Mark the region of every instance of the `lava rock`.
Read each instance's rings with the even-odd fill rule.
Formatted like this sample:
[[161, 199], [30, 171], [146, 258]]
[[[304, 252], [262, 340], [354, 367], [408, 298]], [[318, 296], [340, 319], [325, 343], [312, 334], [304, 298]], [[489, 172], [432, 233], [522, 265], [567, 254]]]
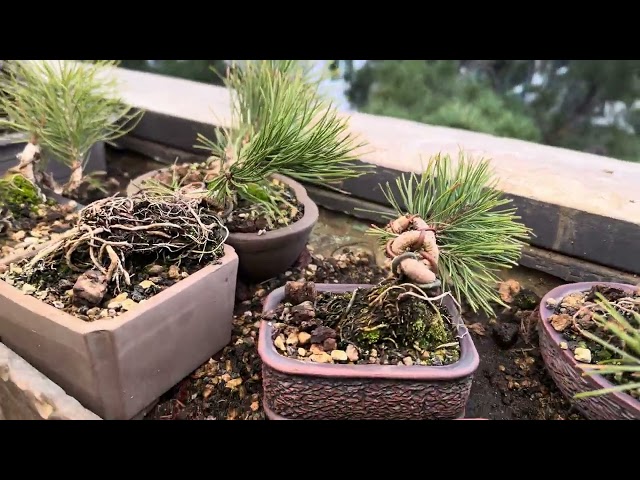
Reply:
[[91, 270], [84, 273], [78, 278], [73, 287], [74, 301], [80, 303], [87, 303], [91, 305], [98, 305], [103, 299], [107, 289], [107, 283], [105, 275], [96, 270]]
[[317, 292], [316, 287], [314, 282], [296, 281], [290, 281], [285, 284], [285, 302], [288, 302], [294, 305], [299, 305], [305, 302], [312, 302], [315, 300]]
[[496, 325], [493, 329], [492, 334], [495, 341], [497, 345], [504, 349], [507, 349], [514, 345], [517, 341], [519, 332], [519, 325], [512, 323], [504, 323]]
[[536, 308], [542, 299], [536, 294], [532, 291], [528, 289], [520, 289], [518, 293], [514, 296], [513, 300], [512, 305], [522, 310], [532, 310]]
[[315, 317], [315, 310], [311, 301], [305, 301], [291, 308], [291, 324], [301, 324], [309, 321]]
[[337, 332], [333, 329], [329, 327], [323, 326], [319, 326], [311, 332], [311, 337], [310, 342], [313, 344], [322, 344], [326, 340], [330, 338], [335, 340], [337, 337]]

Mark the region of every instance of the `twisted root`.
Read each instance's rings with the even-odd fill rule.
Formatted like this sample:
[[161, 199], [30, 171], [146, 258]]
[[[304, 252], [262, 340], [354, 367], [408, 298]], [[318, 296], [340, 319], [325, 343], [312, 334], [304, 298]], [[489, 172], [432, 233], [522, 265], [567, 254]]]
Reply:
[[416, 215], [402, 216], [388, 224], [387, 230], [399, 235], [389, 240], [386, 245], [387, 256], [392, 259], [392, 270], [395, 275], [404, 275], [416, 284], [431, 288], [441, 284], [437, 278], [438, 268], [439, 250], [436, 240], [435, 229], [429, 226], [423, 219]]
[[143, 191], [132, 197], [110, 197], [93, 203], [82, 210], [76, 227], [64, 233], [55, 243], [44, 249], [30, 261], [29, 267], [33, 268], [41, 262], [52, 264], [61, 258], [71, 270], [78, 271], [97, 270], [103, 274], [107, 282], [114, 280], [118, 288], [122, 280], [129, 286], [131, 282], [124, 260], [131, 254], [155, 254], [173, 261], [185, 258], [201, 261], [204, 256], [217, 254], [229, 233], [217, 217], [201, 207], [201, 199], [190, 199], [181, 194], [163, 197], [148, 195]]

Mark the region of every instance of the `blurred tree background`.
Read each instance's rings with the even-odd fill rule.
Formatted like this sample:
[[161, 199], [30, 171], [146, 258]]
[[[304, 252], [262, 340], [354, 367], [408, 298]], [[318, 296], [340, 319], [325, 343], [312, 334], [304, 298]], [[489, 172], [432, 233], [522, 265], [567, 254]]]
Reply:
[[351, 61], [336, 61], [350, 86], [346, 96], [358, 111], [407, 119], [435, 125], [447, 126], [531, 141], [633, 161], [640, 161], [640, 138], [636, 133], [640, 128], [640, 60], [372, 60], [359, 69], [354, 69]]
[[[330, 67], [332, 78], [346, 82], [346, 96], [353, 108], [362, 112], [395, 117], [436, 125], [446, 126], [536, 142], [634, 161], [640, 161], [640, 137], [635, 133], [640, 131], [640, 60], [369, 60], [360, 68], [356, 68], [353, 60], [335, 60]], [[219, 85], [223, 83], [209, 68], [224, 73], [225, 60], [124, 60], [121, 67], [179, 77]]]
[[223, 80], [211, 70], [213, 67], [218, 74], [223, 75], [225, 71], [226, 65], [224, 60], [122, 60], [120, 66], [128, 69], [160, 74], [165, 75], [218, 85], [223, 85]]

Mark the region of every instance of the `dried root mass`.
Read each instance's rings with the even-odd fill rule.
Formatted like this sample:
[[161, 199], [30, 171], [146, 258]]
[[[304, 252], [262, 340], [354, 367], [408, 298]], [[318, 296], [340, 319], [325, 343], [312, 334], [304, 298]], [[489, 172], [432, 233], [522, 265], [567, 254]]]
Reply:
[[106, 283], [114, 281], [118, 287], [122, 282], [130, 286], [131, 281], [126, 264], [128, 258], [133, 255], [141, 255], [165, 262], [179, 262], [185, 260], [204, 262], [215, 260], [222, 255], [224, 242], [228, 234], [218, 217], [211, 213], [200, 201], [176, 195], [166, 196], [148, 196], [144, 191], [131, 197], [111, 197], [95, 202], [81, 210], [76, 227], [66, 233], [57, 241], [41, 251], [28, 263], [26, 270], [56, 268], [59, 262], [64, 262], [72, 271], [79, 272], [94, 270], [100, 274]]

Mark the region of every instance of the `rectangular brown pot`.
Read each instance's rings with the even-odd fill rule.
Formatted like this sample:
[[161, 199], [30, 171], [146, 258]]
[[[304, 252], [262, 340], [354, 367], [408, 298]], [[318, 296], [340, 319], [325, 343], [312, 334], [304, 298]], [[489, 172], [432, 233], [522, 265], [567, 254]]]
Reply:
[[[133, 310], [115, 318], [86, 322], [23, 293], [0, 280], [0, 341], [48, 377], [87, 408], [105, 419], [131, 419], [226, 345], [231, 336], [238, 258], [233, 248], [225, 245], [225, 253], [218, 265], [210, 265], [154, 296]], [[20, 256], [0, 260], [0, 265], [15, 262]], [[32, 256], [37, 250], [22, 256]]]
[[[332, 420], [419, 419], [453, 419], [463, 417], [472, 384], [473, 375], [479, 364], [479, 358], [476, 348], [452, 299], [447, 297], [441, 301], [451, 313], [461, 338], [461, 356], [456, 363], [440, 367], [434, 366], [320, 364], [284, 357], [277, 352], [272, 341], [273, 328], [269, 322], [263, 321], [260, 327], [258, 350], [263, 363], [264, 408], [269, 419]], [[358, 287], [370, 287], [370, 285], [348, 285], [316, 284], [318, 292], [349, 293]], [[267, 297], [263, 310], [267, 312], [275, 309], [284, 298], [284, 287], [275, 290]]]

